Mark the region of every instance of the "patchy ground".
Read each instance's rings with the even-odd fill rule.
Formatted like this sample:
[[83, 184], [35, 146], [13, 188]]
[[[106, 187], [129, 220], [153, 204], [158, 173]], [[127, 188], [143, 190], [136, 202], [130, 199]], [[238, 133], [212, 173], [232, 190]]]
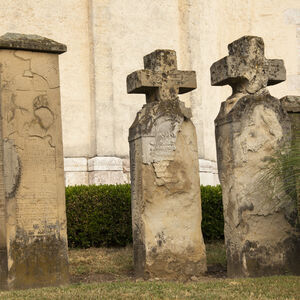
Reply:
[[207, 245], [208, 271], [206, 275], [192, 282], [169, 282], [157, 280], [150, 281], [136, 280], [133, 275], [132, 251], [131, 247], [117, 249], [113, 248], [74, 249], [69, 251], [70, 262], [71, 284], [59, 287], [53, 287], [20, 291], [10, 291], [0, 292], [0, 299], [14, 300], [19, 299], [68, 299], [72, 300], [81, 299], [121, 299], [200, 299], [267, 299], [283, 299], [300, 300], [300, 276], [280, 276], [240, 279], [232, 279], [226, 278], [226, 264], [225, 249], [223, 243], [218, 242]]
[[81, 283], [109, 281], [123, 280], [133, 280], [133, 268], [132, 247], [128, 247], [124, 248], [99, 248], [77, 249], [73, 249], [69, 251], [69, 258], [71, 281], [73, 283]]
[[[71, 249], [69, 252], [70, 269], [71, 281], [73, 283], [85, 283], [98, 282], [135, 280], [133, 270], [133, 254], [132, 247], [130, 246], [124, 248], [99, 248], [77, 249]], [[202, 278], [204, 280], [216, 278], [226, 278], [226, 261], [225, 248], [223, 242], [214, 242], [216, 243], [207, 244], [207, 254], [208, 270], [206, 276]]]

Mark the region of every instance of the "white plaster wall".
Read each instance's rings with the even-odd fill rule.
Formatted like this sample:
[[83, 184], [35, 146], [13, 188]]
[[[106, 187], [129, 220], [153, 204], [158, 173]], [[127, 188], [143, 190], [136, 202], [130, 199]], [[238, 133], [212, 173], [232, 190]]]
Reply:
[[88, 25], [88, 2], [85, 0], [16, 0], [10, 1], [4, 0], [0, 0], [0, 35], [10, 32], [14, 32], [28, 34], [36, 34], [50, 38], [67, 45], [68, 51], [60, 56], [60, 72], [63, 130], [64, 156], [87, 156], [90, 151], [90, 89], [89, 66], [90, 60]]
[[280, 97], [287, 94], [299, 94], [299, 47], [296, 33], [300, 1], [296, 0], [279, 1], [257, 0], [242, 1], [238, 0], [214, 0], [210, 1], [188, 0], [126, 0], [105, 0], [101, 1], [93, 0], [93, 30], [95, 41], [95, 83], [97, 148], [96, 152], [98, 156], [114, 156], [123, 157], [128, 155], [128, 145], [127, 140], [128, 128], [134, 119], [136, 113], [145, 101], [145, 95], [127, 95], [125, 81], [128, 74], [135, 70], [143, 68], [143, 56], [158, 48], [171, 48], [177, 51], [179, 69], [196, 70], [198, 89], [189, 94], [180, 96], [183, 101], [192, 106], [193, 118], [197, 130], [199, 157], [214, 161], [216, 157], [214, 134], [214, 120], [219, 110], [220, 105], [231, 93], [230, 87], [210, 87], [210, 67], [212, 63], [228, 54], [227, 45], [234, 40], [246, 34], [262, 36], [266, 45], [266, 57], [271, 58], [281, 58], [285, 60], [288, 73], [288, 78], [286, 82], [270, 89], [274, 96]]
[[[244, 35], [256, 35], [262, 37], [265, 43], [265, 56], [268, 58], [280, 58], [284, 60], [287, 71], [287, 81], [269, 88], [272, 94], [277, 97], [281, 97], [287, 94], [300, 94], [300, 85], [299, 78], [300, 70], [299, 62], [300, 58], [299, 43], [299, 37], [297, 37], [297, 26], [299, 29], [300, 19], [300, 1], [296, 0], [274, 0], [270, 1], [266, 0], [251, 0], [245, 1], [232, 0], [220, 1], [223, 4], [218, 13], [219, 25], [218, 43], [213, 44], [221, 46], [220, 51], [224, 57], [227, 53], [226, 45], [232, 41]], [[227, 26], [220, 26], [223, 21]], [[294, 79], [298, 76], [298, 80]]]
[[227, 45], [244, 35], [254, 35], [261, 36], [265, 42], [265, 54], [267, 58], [279, 58], [284, 59], [287, 72], [287, 80], [283, 83], [268, 88], [273, 95], [279, 98], [288, 94], [300, 95], [300, 0], [294, 0], [220, 0], [202, 1], [196, 0], [177, 0], [186, 6], [188, 17], [188, 24], [187, 51], [190, 56], [190, 68], [197, 71], [198, 89], [190, 94], [195, 124], [197, 128], [198, 146], [200, 158], [215, 160], [216, 156], [214, 136], [214, 120], [220, 108], [220, 103], [226, 99], [231, 93], [231, 88], [227, 86], [223, 87], [211, 87], [210, 82], [210, 65], [228, 54]]
[[137, 112], [145, 102], [145, 95], [128, 95], [126, 89], [126, 78], [128, 74], [143, 67], [143, 56], [159, 48], [179, 49], [178, 10], [177, 1], [171, 0], [138, 0], [115, 0], [111, 1], [107, 0], [99, 1], [93, 0], [93, 32], [95, 40], [94, 54], [95, 58], [95, 89], [96, 109], [97, 155], [102, 156], [114, 155], [120, 157], [128, 156], [129, 151], [128, 140], [128, 129], [133, 121]]
[[300, 0], [292, 0], [159, 0], [16, 0], [12, 1], [0, 0], [0, 33], [14, 32], [38, 34], [68, 45], [68, 52], [60, 56], [60, 65], [63, 129], [64, 153], [66, 157], [83, 158], [102, 157], [106, 156], [124, 158], [128, 157], [128, 128], [133, 121], [137, 112], [145, 102], [145, 95], [126, 95], [126, 76], [133, 71], [143, 68], [143, 56], [158, 48], [170, 48], [177, 51], [179, 69], [196, 70], [198, 87], [195, 91], [179, 97], [192, 109], [197, 132], [199, 156], [203, 160], [216, 161], [214, 134], [214, 120], [219, 110], [220, 104], [232, 93], [229, 87], [210, 87], [210, 65], [227, 54], [227, 45], [234, 40], [247, 34], [260, 36], [264, 38], [266, 58], [283, 58], [287, 69], [287, 82], [269, 88], [272, 94], [279, 97], [289, 94], [300, 95]]

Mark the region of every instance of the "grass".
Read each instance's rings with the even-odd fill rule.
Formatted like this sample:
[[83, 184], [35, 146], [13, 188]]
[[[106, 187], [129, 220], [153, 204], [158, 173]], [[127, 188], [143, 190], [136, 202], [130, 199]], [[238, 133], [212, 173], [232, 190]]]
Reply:
[[217, 265], [215, 264], [221, 265], [224, 267], [226, 267], [226, 253], [225, 246], [223, 241], [217, 241], [209, 243], [206, 244], [207, 260], [207, 264], [210, 265]]
[[70, 266], [71, 284], [62, 287], [0, 292], [0, 299], [117, 299], [300, 299], [300, 277], [292, 276], [281, 276], [243, 279], [228, 279], [223, 276], [226, 263], [225, 250], [222, 242], [211, 243], [206, 245], [207, 251], [208, 269], [211, 269], [208, 274], [196, 282], [185, 282], [147, 281], [137, 280], [133, 277], [132, 256], [132, 247], [117, 249], [98, 248], [82, 249], [74, 249], [69, 251], [70, 261]]
[[99, 248], [77, 249], [69, 250], [70, 273], [71, 277], [71, 282], [91, 282], [96, 281], [123, 280], [128, 279], [133, 277], [133, 262], [132, 247], [129, 246], [124, 248]]

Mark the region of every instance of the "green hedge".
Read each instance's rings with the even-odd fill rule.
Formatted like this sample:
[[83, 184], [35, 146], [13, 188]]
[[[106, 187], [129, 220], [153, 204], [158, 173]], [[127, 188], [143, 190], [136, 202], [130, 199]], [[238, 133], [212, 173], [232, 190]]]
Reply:
[[[97, 185], [66, 187], [66, 205], [68, 228], [68, 237], [69, 247], [76, 247], [85, 248], [89, 247], [114, 246], [124, 246], [132, 242], [131, 221], [130, 194], [130, 185], [126, 184], [122, 185], [105, 185], [95, 186]], [[223, 238], [223, 221], [221, 187], [205, 186], [201, 186], [202, 208], [203, 219], [202, 222], [202, 232], [206, 241], [210, 240]]]
[[217, 186], [201, 186], [202, 215], [202, 231], [205, 242], [206, 241], [224, 239], [224, 219], [223, 214], [222, 193], [221, 186], [219, 185]]
[[130, 193], [130, 185], [126, 184], [122, 185], [105, 185], [95, 186], [97, 185], [66, 187], [66, 204], [68, 236], [69, 247], [78, 247], [85, 248], [90, 247], [113, 246], [124, 246], [132, 241], [131, 226]]

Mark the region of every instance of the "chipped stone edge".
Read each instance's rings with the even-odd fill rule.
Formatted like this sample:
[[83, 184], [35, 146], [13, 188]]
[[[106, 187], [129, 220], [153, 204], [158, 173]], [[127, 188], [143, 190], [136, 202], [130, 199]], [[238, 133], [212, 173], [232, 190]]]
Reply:
[[0, 49], [6, 49], [23, 50], [39, 52], [45, 52], [50, 53], [61, 54], [67, 51], [67, 46], [63, 44], [57, 42], [48, 38], [36, 35], [29, 35], [14, 33], [7, 33], [0, 37]]

